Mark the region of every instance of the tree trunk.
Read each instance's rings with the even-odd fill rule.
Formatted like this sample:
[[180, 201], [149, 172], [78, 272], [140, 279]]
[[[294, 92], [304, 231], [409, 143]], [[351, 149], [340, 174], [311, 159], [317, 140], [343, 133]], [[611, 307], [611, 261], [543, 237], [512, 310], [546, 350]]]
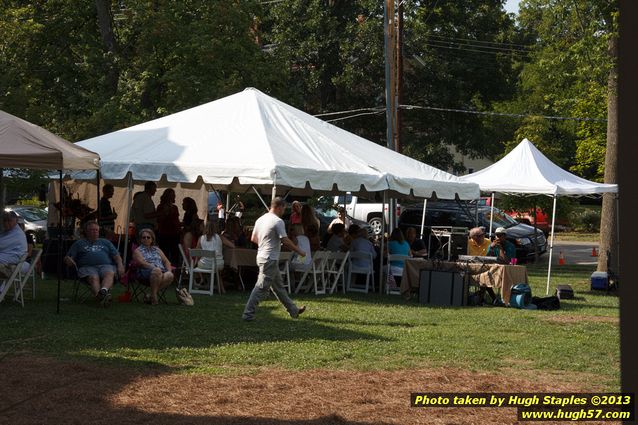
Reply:
[[[608, 106], [607, 137], [604, 179], [605, 183], [617, 183], [617, 150], [618, 146], [617, 95], [617, 38], [613, 36], [609, 39], [608, 51], [613, 64], [610, 70], [608, 80]], [[618, 274], [619, 270], [618, 261], [617, 205], [614, 194], [604, 194], [603, 199], [600, 232], [600, 244], [598, 262], [598, 271], [607, 271], [608, 251], [612, 257], [609, 266]]]
[[113, 23], [111, 9], [111, 0], [95, 0], [97, 15], [98, 25], [104, 46], [110, 57], [109, 70], [107, 74], [107, 83], [112, 92], [115, 93], [117, 89], [119, 78], [119, 72], [115, 61], [117, 54], [117, 43], [113, 27]]

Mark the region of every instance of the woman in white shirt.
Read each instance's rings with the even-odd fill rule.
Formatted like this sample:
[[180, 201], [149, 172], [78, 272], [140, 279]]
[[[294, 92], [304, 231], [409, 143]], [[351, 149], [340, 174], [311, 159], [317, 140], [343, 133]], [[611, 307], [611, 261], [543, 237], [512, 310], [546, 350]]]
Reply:
[[[231, 248], [235, 248], [234, 243], [223, 236], [219, 235], [218, 227], [216, 221], [211, 220], [206, 223], [205, 232], [199, 239], [196, 248], [211, 251], [215, 251], [215, 260], [218, 270], [222, 270], [224, 266], [223, 251], [223, 247], [224, 245]], [[203, 269], [211, 269], [213, 266], [213, 262], [211, 258], [202, 257], [197, 260], [197, 267]], [[223, 293], [223, 285], [220, 285]]]
[[309, 237], [305, 236], [303, 226], [300, 224], [295, 224], [291, 226], [289, 237], [295, 238], [297, 246], [306, 253], [306, 257], [300, 257], [297, 255], [295, 255], [291, 264], [293, 270], [297, 270], [304, 271], [311, 265], [312, 259], [312, 255]]

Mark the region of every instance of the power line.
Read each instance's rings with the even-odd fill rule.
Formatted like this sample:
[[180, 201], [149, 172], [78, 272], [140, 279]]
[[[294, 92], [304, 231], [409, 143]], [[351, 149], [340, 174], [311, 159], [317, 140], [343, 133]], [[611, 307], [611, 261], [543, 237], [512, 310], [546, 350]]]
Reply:
[[499, 45], [506, 46], [514, 46], [517, 48], [527, 50], [533, 50], [534, 48], [533, 46], [520, 44], [500, 42], [486, 41], [466, 38], [445, 36], [433, 34], [428, 34], [427, 37], [443, 39], [444, 40], [457, 40], [466, 41], [474, 43], [485, 44]]
[[[407, 110], [429, 110], [443, 112], [450, 112], [470, 114], [474, 115], [493, 116], [520, 118], [541, 118], [551, 120], [598, 122], [605, 123], [608, 119], [585, 117], [576, 117], [554, 116], [527, 114], [505, 113], [489, 111], [480, 111], [463, 109], [435, 107], [431, 106], [409, 105], [399, 105], [399, 108]], [[375, 108], [363, 108], [325, 113], [314, 115], [316, 117], [338, 115], [356, 112], [361, 112], [352, 115], [326, 120], [324, 122], [332, 122], [344, 120], [362, 116], [380, 114], [385, 112], [385, 107], [377, 107]]]
[[[514, 51], [505, 49], [493, 50], [485, 50], [476, 46], [472, 46], [456, 45], [458, 46], [441, 44], [443, 42], [438, 42], [431, 40], [433, 41], [426, 42], [425, 45], [436, 48], [441, 48], [448, 49], [454, 51], [465, 51], [479, 53], [499, 54], [506, 55], [514, 55], [520, 57], [527, 57], [528, 53], [518, 51]], [[467, 48], [469, 47], [476, 47], [474, 48]]]
[[501, 46], [484, 45], [472, 43], [463, 43], [446, 40], [434, 39], [430, 37], [426, 37], [430, 39], [425, 43], [435, 43], [443, 45], [452, 46], [468, 47], [487, 50], [490, 51], [500, 51], [513, 52], [528, 55], [530, 51], [522, 49], [512, 48]]
[[412, 105], [401, 105], [398, 107], [408, 110], [415, 109], [439, 111], [444, 112], [449, 112], [464, 113], [478, 115], [495, 116], [525, 118], [529, 117], [546, 119], [551, 120], [567, 120], [576, 121], [601, 122], [607, 122], [607, 119], [584, 117], [575, 117], [553, 116], [526, 114], [504, 113], [486, 111], [466, 110], [462, 109], [446, 108]]

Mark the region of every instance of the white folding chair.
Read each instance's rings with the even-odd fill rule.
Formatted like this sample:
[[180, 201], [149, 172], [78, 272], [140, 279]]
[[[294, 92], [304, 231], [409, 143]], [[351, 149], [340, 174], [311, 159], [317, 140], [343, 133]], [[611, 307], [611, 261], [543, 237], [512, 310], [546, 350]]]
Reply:
[[[32, 292], [32, 299], [35, 299], [36, 293], [36, 277], [35, 269], [39, 260], [40, 260], [43, 250], [41, 249], [33, 249], [32, 252], [31, 261], [29, 267], [25, 273], [19, 273], [20, 285], [20, 295], [23, 296], [23, 291], [29, 278], [31, 278]], [[14, 295], [14, 301], [17, 301], [18, 294], [16, 292]]]
[[[221, 295], [221, 280], [216, 261], [216, 251], [197, 249], [189, 249], [190, 261], [188, 262], [189, 268], [189, 293], [194, 294], [202, 294], [213, 295], [216, 282]], [[209, 274], [209, 280], [210, 284], [208, 290], [200, 288], [194, 290], [193, 286], [194, 278], [194, 273]], [[209, 258], [212, 262], [212, 266], [210, 269], [200, 268], [195, 265], [194, 258]]]
[[311, 284], [309, 280], [306, 286], [305, 284], [309, 275], [312, 275], [314, 286], [314, 293], [318, 295], [326, 293], [326, 284], [324, 272], [327, 256], [327, 251], [317, 251], [312, 255], [311, 265], [306, 270], [300, 280], [296, 288], [295, 293], [299, 293], [302, 289], [307, 293], [311, 288]]
[[284, 283], [283, 286], [287, 289], [288, 293], [291, 293], [292, 289], [291, 281], [290, 264], [291, 259], [292, 261], [293, 253], [291, 252], [281, 252], [279, 258], [279, 269], [282, 279]]
[[[352, 292], [359, 292], [368, 293], [370, 286], [374, 287], [374, 270], [372, 253], [368, 252], [361, 252], [353, 251], [355, 252], [350, 252], [347, 283], [347, 291]], [[365, 286], [353, 284], [352, 279], [352, 275], [365, 275], [366, 277]], [[357, 259], [365, 261], [367, 265], [363, 267], [352, 262]]]
[[182, 282], [183, 284], [182, 278], [189, 275], [190, 266], [190, 262], [192, 262], [188, 258], [181, 244], [182, 243], [178, 244], [178, 249], [180, 253], [182, 264], [180, 268], [180, 272], [178, 280], [178, 289], [182, 287]]
[[400, 289], [398, 286], [395, 288], [390, 288], [388, 283], [390, 276], [391, 272], [391, 262], [404, 262], [406, 258], [411, 258], [407, 255], [389, 254], [387, 258], [387, 264], [386, 268], [387, 272], [385, 282], [385, 290], [386, 294], [399, 295], [400, 293]]
[[14, 292], [14, 299], [16, 299], [15, 295], [20, 295], [16, 298], [19, 298], [22, 306], [24, 306], [24, 302], [21, 289], [21, 279], [19, 278], [22, 266], [27, 257], [27, 253], [25, 253], [19, 260], [10, 276], [6, 279], [0, 280], [0, 303], [3, 301], [10, 288], [14, 287], [13, 288]]
[[346, 287], [346, 281], [345, 270], [348, 262], [349, 252], [327, 252], [326, 264], [324, 274], [327, 282], [330, 286], [329, 293], [333, 294], [339, 285], [339, 281], [341, 281], [342, 292], [345, 293]]

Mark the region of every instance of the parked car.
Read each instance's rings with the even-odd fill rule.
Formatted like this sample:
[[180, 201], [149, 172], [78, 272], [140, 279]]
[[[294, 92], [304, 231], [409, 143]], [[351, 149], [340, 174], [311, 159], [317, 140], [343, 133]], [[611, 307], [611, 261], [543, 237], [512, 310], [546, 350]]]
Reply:
[[[382, 213], [382, 203], [353, 195], [349, 192], [344, 195], [334, 197], [334, 203], [337, 205], [345, 205], [346, 213], [350, 216], [358, 220], [365, 222], [371, 227], [374, 236], [381, 235], [383, 222], [382, 221], [382, 215], [385, 219], [385, 225], [387, 226], [389, 222], [388, 213], [388, 205], [386, 204]], [[396, 218], [401, 214], [401, 206], [397, 203]]]
[[33, 235], [37, 243], [42, 243], [46, 234], [48, 213], [45, 209], [32, 206], [13, 205], [5, 207], [5, 211], [13, 211], [24, 220], [25, 228], [25, 233], [28, 234]]
[[[528, 210], [508, 210], [504, 212], [520, 223], [526, 224], [534, 227], [534, 225], [536, 220], [536, 227], [544, 232], [546, 236], [548, 235], [551, 230], [551, 216], [540, 208], [536, 207], [536, 218], [534, 218], [533, 210], [531, 208]], [[491, 206], [491, 197], [483, 197], [479, 199], [479, 206]], [[557, 221], [554, 228], [558, 231], [566, 230], [566, 223], [563, 221]]]
[[[489, 233], [491, 208], [486, 206], [469, 205], [453, 201], [439, 201], [435, 202], [428, 202], [426, 212], [424, 238], [427, 242], [430, 237], [430, 227], [435, 226], [445, 226], [462, 227], [468, 229], [478, 226], [483, 226]], [[535, 255], [534, 243], [537, 243], [539, 256], [547, 250], [547, 241], [544, 233], [540, 229], [536, 229], [536, 237], [534, 237], [534, 227], [518, 222], [498, 208], [494, 208], [494, 213], [492, 227], [493, 232], [497, 227], [505, 227], [508, 231], [508, 240], [515, 244], [517, 252], [517, 259], [522, 260], [533, 259]], [[422, 216], [422, 207], [405, 208], [399, 219], [399, 227], [405, 231], [409, 227], [414, 227], [419, 231], [421, 226]]]

